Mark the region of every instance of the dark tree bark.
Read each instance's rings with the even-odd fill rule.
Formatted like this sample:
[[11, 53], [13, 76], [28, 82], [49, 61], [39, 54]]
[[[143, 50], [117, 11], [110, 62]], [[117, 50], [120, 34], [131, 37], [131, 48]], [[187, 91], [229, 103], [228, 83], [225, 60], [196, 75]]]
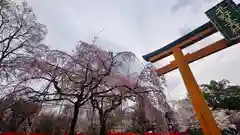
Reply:
[[74, 135], [75, 133], [75, 125], [76, 127], [78, 117], [80, 105], [80, 100], [78, 100], [74, 105], [73, 119], [72, 117], [70, 128], [69, 135]]
[[100, 135], [107, 135], [107, 131], [106, 126], [107, 117], [101, 116], [100, 117]]

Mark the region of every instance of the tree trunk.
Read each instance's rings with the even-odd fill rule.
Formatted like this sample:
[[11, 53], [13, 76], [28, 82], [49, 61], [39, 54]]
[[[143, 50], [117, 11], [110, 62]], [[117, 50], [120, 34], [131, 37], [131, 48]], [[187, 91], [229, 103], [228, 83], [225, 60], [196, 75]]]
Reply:
[[98, 135], [107, 135], [106, 122], [106, 118], [104, 116], [100, 116], [100, 134]]
[[79, 106], [80, 108], [79, 103], [79, 101], [77, 101], [74, 105], [74, 113], [73, 111], [74, 115], [73, 113], [73, 119], [72, 117], [70, 128], [69, 135], [74, 135], [75, 133], [75, 127], [77, 123], [78, 116], [79, 112]]
[[16, 132], [17, 130], [17, 129], [16, 125], [10, 125], [9, 132]]

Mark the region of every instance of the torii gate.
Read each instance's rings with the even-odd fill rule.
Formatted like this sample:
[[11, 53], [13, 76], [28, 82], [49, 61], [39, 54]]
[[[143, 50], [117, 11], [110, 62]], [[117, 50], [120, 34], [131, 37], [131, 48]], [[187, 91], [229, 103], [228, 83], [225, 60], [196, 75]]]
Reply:
[[[224, 0], [206, 12], [206, 15], [212, 20], [173, 42], [167, 45], [162, 48], [143, 56], [145, 60], [153, 63], [166, 57], [172, 54], [176, 60], [169, 62], [171, 63], [156, 70], [159, 75], [165, 74], [169, 72], [178, 68], [180, 72], [185, 85], [189, 94], [195, 111], [198, 119], [200, 123], [204, 135], [222, 135], [212, 115], [212, 112], [209, 110], [202, 93], [194, 77], [188, 64], [193, 62], [204, 57], [222, 50], [236, 44], [240, 42], [240, 10], [236, 4], [231, 0]], [[207, 46], [193, 53], [184, 55], [181, 50], [209, 36], [217, 32], [219, 30], [225, 38], [218, 41]]]

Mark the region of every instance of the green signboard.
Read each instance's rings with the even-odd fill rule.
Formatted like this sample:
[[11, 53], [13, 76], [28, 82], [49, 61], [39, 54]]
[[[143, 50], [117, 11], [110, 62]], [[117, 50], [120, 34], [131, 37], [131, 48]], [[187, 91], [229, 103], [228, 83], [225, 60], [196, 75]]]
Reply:
[[215, 26], [222, 34], [226, 39], [228, 41], [234, 41], [240, 38], [240, 8], [231, 0], [224, 0], [212, 8], [210, 10], [206, 11], [206, 15], [209, 17], [211, 21]]

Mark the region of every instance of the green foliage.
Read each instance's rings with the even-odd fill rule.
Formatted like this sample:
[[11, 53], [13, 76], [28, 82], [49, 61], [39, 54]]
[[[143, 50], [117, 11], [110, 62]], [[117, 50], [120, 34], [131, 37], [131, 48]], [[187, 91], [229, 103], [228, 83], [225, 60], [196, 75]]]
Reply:
[[55, 116], [54, 114], [41, 114], [41, 115], [37, 117], [38, 121], [36, 124], [34, 129], [33, 130], [34, 132], [39, 133], [53, 135], [60, 135], [68, 132], [68, 123], [70, 123], [70, 118], [68, 116], [64, 116], [64, 117], [59, 115]]
[[[231, 86], [230, 81], [224, 79], [220, 81], [216, 81], [212, 80], [209, 84], [205, 84], [201, 85], [201, 89], [203, 90], [203, 94], [209, 106], [210, 107], [214, 110], [219, 110], [223, 109], [232, 110], [238, 111], [240, 108], [240, 86], [236, 85], [232, 85]], [[222, 133], [222, 135], [238, 135], [240, 134], [236, 129], [230, 128], [226, 128], [221, 131]], [[189, 133], [192, 135], [204, 135], [199, 127], [190, 127], [189, 129]]]
[[147, 119], [143, 110], [140, 110], [143, 108], [138, 108], [134, 113], [132, 117], [132, 126], [131, 126], [125, 131], [127, 132], [138, 133], [142, 133], [147, 131], [147, 129], [151, 128], [152, 125], [151, 124], [149, 120]]
[[[232, 129], [223, 129], [225, 130], [221, 130], [222, 134], [223, 135], [238, 135], [240, 134], [236, 131], [238, 130]], [[196, 129], [189, 129], [188, 132], [190, 135], [205, 135], [201, 132], [203, 131], [199, 128], [194, 128]]]
[[201, 86], [203, 90], [204, 96], [209, 106], [213, 108], [214, 109], [224, 109], [235, 110], [239, 110], [240, 108], [240, 86], [236, 85], [229, 85], [230, 82], [227, 80], [222, 80], [218, 82], [213, 80], [209, 83], [211, 84], [205, 84], [201, 85]]
[[188, 132], [190, 135], [203, 135], [202, 130], [199, 128], [192, 128], [194, 129], [189, 129]]
[[23, 101], [17, 100], [13, 100], [7, 99], [5, 100], [0, 100], [0, 131], [7, 132], [23, 131], [25, 129], [31, 125], [32, 119], [34, 117], [37, 115], [39, 110], [40, 110], [40, 106], [37, 104]]
[[96, 124], [91, 124], [87, 129], [87, 134], [90, 135], [97, 135], [100, 131], [100, 126]]
[[54, 126], [54, 121], [52, 119], [53, 116], [49, 116], [45, 115], [47, 116], [42, 116], [42, 118], [39, 122], [39, 124], [36, 130], [36, 132], [42, 133], [45, 134], [51, 134], [53, 132]]

